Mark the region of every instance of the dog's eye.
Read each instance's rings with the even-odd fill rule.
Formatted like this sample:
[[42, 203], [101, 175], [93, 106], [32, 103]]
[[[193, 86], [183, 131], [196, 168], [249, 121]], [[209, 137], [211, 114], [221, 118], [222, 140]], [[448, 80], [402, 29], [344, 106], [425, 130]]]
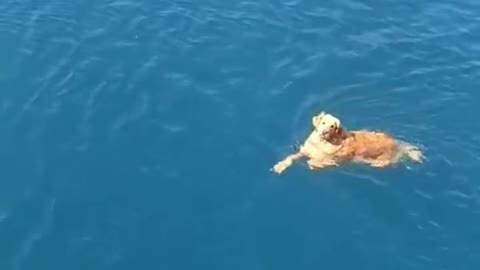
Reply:
[[331, 125], [330, 128], [334, 128], [334, 125]]
[[322, 122], [322, 125], [325, 125], [325, 122]]

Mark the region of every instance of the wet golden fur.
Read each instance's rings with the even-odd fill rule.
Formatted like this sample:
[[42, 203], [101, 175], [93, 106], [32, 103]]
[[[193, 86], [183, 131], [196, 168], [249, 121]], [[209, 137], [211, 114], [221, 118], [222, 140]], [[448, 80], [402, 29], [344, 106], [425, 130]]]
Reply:
[[312, 122], [314, 129], [302, 145], [297, 153], [291, 154], [273, 166], [273, 171], [280, 174], [293, 164], [297, 159], [306, 158], [309, 169], [318, 169], [326, 167], [337, 166], [342, 163], [347, 162], [358, 162], [367, 164], [373, 167], [385, 167], [397, 162], [405, 155], [414, 161], [421, 162], [423, 157], [421, 151], [415, 146], [397, 141], [387, 133], [367, 130], [347, 131], [342, 125], [340, 120], [332, 115], [322, 112], [312, 118]]

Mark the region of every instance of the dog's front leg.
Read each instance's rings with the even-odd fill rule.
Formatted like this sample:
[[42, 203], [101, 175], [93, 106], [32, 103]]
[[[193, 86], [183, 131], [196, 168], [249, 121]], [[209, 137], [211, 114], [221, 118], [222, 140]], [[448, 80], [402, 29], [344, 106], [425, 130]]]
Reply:
[[304, 155], [300, 150], [298, 153], [292, 154], [288, 156], [283, 160], [275, 164], [273, 168], [272, 168], [275, 173], [280, 174], [282, 173], [293, 164], [293, 162], [303, 157]]
[[337, 167], [338, 165], [338, 164], [335, 160], [328, 158], [327, 158], [319, 160], [320, 159], [309, 159], [307, 162], [310, 169], [319, 169], [327, 167]]

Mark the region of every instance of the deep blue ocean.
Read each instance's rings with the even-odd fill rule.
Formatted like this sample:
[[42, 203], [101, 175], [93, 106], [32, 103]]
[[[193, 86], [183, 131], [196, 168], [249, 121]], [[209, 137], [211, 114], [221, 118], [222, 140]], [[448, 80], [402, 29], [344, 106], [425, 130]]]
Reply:
[[[222, 270], [359, 269], [374, 270], [480, 270], [480, 3], [473, 0], [405, 1], [379, 0], [260, 0], [172, 0], [91, 0], [79, 1], [1, 0], [0, 5], [0, 270], [156, 270]], [[378, 129], [420, 146], [427, 160], [419, 165], [406, 162], [387, 169], [375, 169], [364, 166], [348, 166], [312, 172], [300, 161], [279, 177], [269, 170], [275, 163], [293, 151], [311, 130], [311, 117], [322, 110], [338, 116], [348, 129]]]

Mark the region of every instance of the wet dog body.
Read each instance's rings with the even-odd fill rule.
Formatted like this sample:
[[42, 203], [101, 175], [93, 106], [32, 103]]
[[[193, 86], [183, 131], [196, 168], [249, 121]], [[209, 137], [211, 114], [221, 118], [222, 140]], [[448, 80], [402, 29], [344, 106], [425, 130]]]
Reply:
[[367, 164], [373, 167], [384, 167], [399, 161], [401, 157], [406, 156], [420, 163], [423, 157], [419, 149], [409, 144], [404, 143], [402, 144], [386, 133], [382, 132], [363, 130], [348, 132], [342, 125], [339, 119], [330, 114], [322, 113], [312, 118], [312, 122], [314, 129], [302, 145], [297, 153], [289, 155], [283, 160], [277, 163], [272, 169], [279, 174], [292, 165], [294, 161], [302, 158], [306, 158], [310, 169], [318, 169], [331, 166], [337, 166], [341, 163], [348, 162], [358, 162]]
[[344, 137], [340, 142], [341, 146], [331, 157], [338, 162], [352, 161], [366, 163], [376, 167], [381, 167], [386, 166], [393, 162], [395, 162], [398, 151], [398, 144], [392, 137], [387, 134], [382, 132], [368, 131], [361, 130], [363, 131], [355, 131]]

